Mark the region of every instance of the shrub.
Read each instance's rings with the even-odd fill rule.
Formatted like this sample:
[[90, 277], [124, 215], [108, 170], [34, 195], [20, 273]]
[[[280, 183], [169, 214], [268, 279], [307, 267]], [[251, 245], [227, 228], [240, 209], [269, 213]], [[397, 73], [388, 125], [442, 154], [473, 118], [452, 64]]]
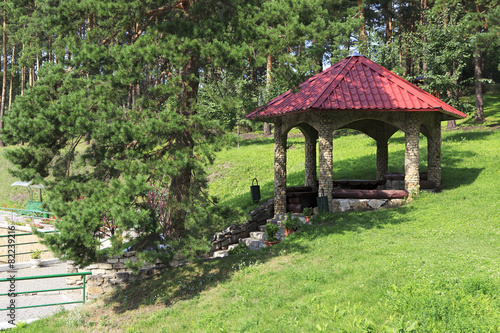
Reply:
[[303, 209], [302, 215], [305, 216], [312, 216], [313, 214], [313, 209], [311, 207], [307, 207]]
[[41, 257], [41, 252], [42, 254], [43, 250], [32, 250], [31, 253], [31, 259], [40, 259]]
[[239, 243], [238, 246], [228, 251], [228, 254], [231, 255], [248, 254], [250, 250], [250, 248], [244, 243]]
[[276, 236], [276, 235], [279, 230], [279, 226], [275, 224], [269, 223], [267, 223], [265, 233], [266, 231], [267, 241], [273, 242], [271, 241], [278, 241], [278, 239]]
[[284, 228], [291, 230], [297, 230], [301, 223], [299, 218], [296, 217], [290, 218], [287, 217], [283, 223]]

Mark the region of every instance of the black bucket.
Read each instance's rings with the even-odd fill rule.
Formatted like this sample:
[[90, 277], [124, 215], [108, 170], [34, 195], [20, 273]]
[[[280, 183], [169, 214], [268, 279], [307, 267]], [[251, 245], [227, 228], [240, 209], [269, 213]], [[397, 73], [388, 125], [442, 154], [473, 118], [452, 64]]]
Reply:
[[324, 196], [324, 192], [322, 188], [321, 189], [321, 196], [318, 196], [317, 200], [318, 210], [320, 213], [325, 212], [329, 212], [328, 196]]
[[[257, 178], [255, 178], [252, 180], [252, 184], [250, 188], [251, 196], [252, 201], [255, 203], [259, 202], [261, 198], [260, 191], [260, 185], [259, 187]], [[254, 180], [256, 183], [256, 185], [254, 185]]]

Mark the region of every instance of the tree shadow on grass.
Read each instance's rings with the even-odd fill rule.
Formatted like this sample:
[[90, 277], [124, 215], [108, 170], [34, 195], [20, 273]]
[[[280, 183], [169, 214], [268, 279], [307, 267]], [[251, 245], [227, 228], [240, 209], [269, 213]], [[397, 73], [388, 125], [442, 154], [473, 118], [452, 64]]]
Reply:
[[[312, 225], [304, 225], [294, 236], [309, 241], [313, 241], [330, 236], [333, 234], [345, 234], [351, 232], [356, 232], [360, 233], [367, 230], [374, 229], [382, 229], [387, 226], [406, 223], [412, 220], [406, 216], [411, 211], [415, 209], [411, 206], [403, 206], [398, 208], [382, 209], [358, 213], [352, 212], [325, 214], [320, 217], [315, 217]], [[292, 252], [299, 252], [303, 254], [309, 252], [309, 248], [307, 248], [300, 242], [284, 242], [282, 245], [285, 250]]]
[[[486, 140], [488, 136], [492, 135], [495, 131], [472, 131], [464, 129], [460, 129], [453, 131], [444, 131], [442, 135], [442, 142], [444, 143], [457, 142], [461, 142], [466, 143], [467, 140], [472, 140], [476, 141], [481, 140]], [[405, 145], [405, 136], [395, 137], [394, 136], [389, 139], [389, 144], [398, 144]], [[423, 134], [420, 135], [421, 140], [424, 140]]]
[[[333, 234], [343, 234], [349, 232], [362, 232], [369, 229], [378, 228], [383, 228], [388, 225], [398, 224], [407, 222], [406, 213], [410, 211], [411, 207], [406, 206], [396, 209], [389, 209], [360, 213], [343, 213], [329, 214], [320, 225], [302, 226], [300, 230], [280, 243], [272, 247], [250, 252], [246, 254], [229, 256], [225, 258], [206, 260], [196, 260], [192, 263], [178, 268], [165, 268], [160, 274], [152, 276], [140, 276], [136, 281], [124, 286], [119, 287], [111, 293], [102, 298], [105, 308], [110, 309], [116, 314], [121, 314], [138, 309], [142, 306], [150, 306], [151, 311], [169, 307], [180, 301], [192, 299], [220, 284], [230, 281], [238, 271], [258, 262], [265, 263], [272, 259], [285, 253], [297, 252], [303, 254], [309, 253], [314, 245], [305, 245], [300, 239], [311, 241], [327, 237]], [[292, 241], [297, 237], [300, 241]]]
[[475, 182], [481, 172], [484, 171], [484, 168], [453, 168], [443, 168], [442, 174], [442, 189], [449, 190], [457, 188], [462, 186], [469, 185]]
[[467, 168], [461, 167], [464, 165], [464, 161], [473, 161], [477, 154], [476, 152], [468, 150], [457, 150], [450, 147], [442, 157], [442, 189], [452, 189], [467, 185], [474, 183], [484, 168]]
[[250, 140], [241, 140], [240, 143], [240, 147], [252, 146], [259, 145], [265, 145], [274, 144], [274, 139], [271, 135], [270, 137], [260, 137]]
[[[164, 269], [161, 273], [154, 276], [142, 276], [132, 283], [119, 287], [103, 298], [104, 308], [111, 308], [114, 313], [121, 314], [137, 309], [143, 306], [152, 306], [153, 310], [169, 307], [180, 301], [187, 300], [197, 297], [203, 292], [211, 289], [231, 279], [238, 271], [258, 262], [263, 264], [277, 255], [279, 248], [267, 248], [252, 252], [216, 259], [196, 260], [191, 263], [181, 267]], [[300, 250], [300, 244], [294, 248]]]
[[495, 132], [493, 131], [458, 131], [454, 132], [447, 132], [442, 138], [442, 143], [447, 143], [460, 142], [466, 144], [467, 141], [476, 141], [485, 140]]

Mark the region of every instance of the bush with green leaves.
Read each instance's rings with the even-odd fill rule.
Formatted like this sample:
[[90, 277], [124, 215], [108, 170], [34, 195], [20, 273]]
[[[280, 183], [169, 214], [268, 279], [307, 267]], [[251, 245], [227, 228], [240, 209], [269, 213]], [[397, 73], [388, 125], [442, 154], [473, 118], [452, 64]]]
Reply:
[[233, 255], [248, 254], [250, 250], [250, 248], [244, 243], [240, 243], [239, 245], [234, 248], [228, 251], [229, 256], [230, 255]]
[[312, 216], [313, 214], [313, 208], [311, 207], [307, 207], [303, 209], [302, 214], [304, 216]]
[[284, 229], [285, 228], [291, 230], [297, 230], [301, 223], [299, 218], [295, 217], [287, 216], [287, 217], [283, 222]]
[[41, 255], [43, 251], [44, 250], [32, 250], [30, 255], [31, 259], [41, 259]]
[[278, 239], [276, 236], [279, 230], [279, 226], [275, 224], [271, 223], [267, 223], [265, 233], [266, 233], [267, 241], [271, 242], [276, 241], [278, 241]]

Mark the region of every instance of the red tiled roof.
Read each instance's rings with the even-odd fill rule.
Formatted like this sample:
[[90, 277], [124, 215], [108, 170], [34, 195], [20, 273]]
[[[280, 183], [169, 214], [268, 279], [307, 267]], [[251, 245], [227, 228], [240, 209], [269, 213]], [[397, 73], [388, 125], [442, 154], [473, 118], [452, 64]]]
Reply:
[[438, 111], [454, 118], [463, 118], [468, 116], [381, 66], [362, 56], [350, 56], [316, 75], [299, 85], [298, 90], [294, 94], [291, 90], [279, 96], [246, 116], [250, 119], [266, 118], [279, 116], [292, 113], [304, 112], [310, 110], [329, 110], [397, 111]]

